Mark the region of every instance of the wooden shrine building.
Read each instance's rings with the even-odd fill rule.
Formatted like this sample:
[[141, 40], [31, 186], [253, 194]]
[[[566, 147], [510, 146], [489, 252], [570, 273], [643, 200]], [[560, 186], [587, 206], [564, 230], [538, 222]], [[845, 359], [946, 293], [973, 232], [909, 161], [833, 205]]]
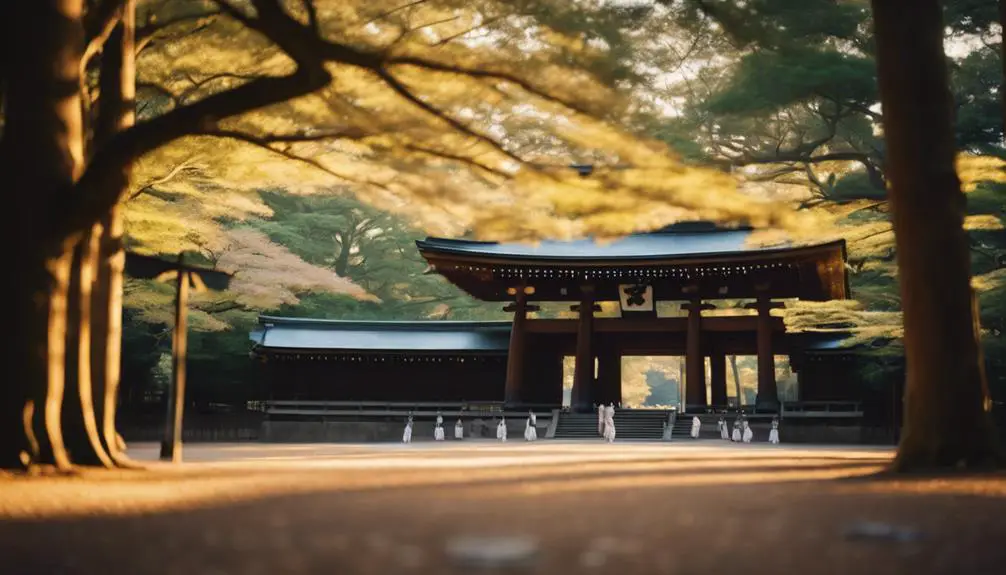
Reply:
[[[564, 356], [576, 358], [571, 411], [590, 411], [596, 403], [621, 403], [621, 357], [635, 355], [686, 357], [684, 411], [702, 413], [727, 406], [727, 355], [758, 356], [757, 410], [771, 412], [779, 407], [773, 357], [788, 354], [798, 375], [800, 401], [857, 400], [841, 369], [813, 369], [813, 365], [837, 365], [834, 342], [804, 334], [787, 334], [782, 319], [769, 313], [787, 299], [822, 301], [849, 298], [845, 244], [843, 240], [813, 245], [761, 247], [750, 242], [751, 228], [724, 229], [704, 222], [672, 226], [656, 232], [632, 235], [610, 243], [549, 241], [528, 245], [431, 238], [416, 243], [433, 271], [481, 301], [501, 302], [513, 316], [512, 322], [354, 322], [261, 317], [261, 328], [252, 333], [253, 354], [265, 360], [275, 397], [353, 401], [446, 402], [497, 402], [514, 409], [530, 406], [561, 406]], [[576, 313], [576, 319], [546, 319], [531, 316], [541, 302], [567, 302]], [[750, 300], [748, 315], [710, 315], [707, 311], [736, 300]], [[601, 302], [620, 302], [620, 317], [595, 317]], [[668, 318], [658, 313], [658, 302], [673, 302], [686, 312]], [[824, 363], [807, 362], [823, 349]]]

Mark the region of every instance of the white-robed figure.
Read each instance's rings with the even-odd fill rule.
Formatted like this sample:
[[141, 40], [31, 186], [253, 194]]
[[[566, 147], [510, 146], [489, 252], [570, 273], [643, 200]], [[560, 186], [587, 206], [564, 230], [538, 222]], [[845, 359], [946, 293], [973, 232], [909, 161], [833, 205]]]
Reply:
[[413, 426], [413, 416], [409, 414], [403, 435], [402, 441], [407, 444], [411, 442], [412, 438]]
[[606, 409], [603, 404], [597, 404], [598, 422], [598, 435], [604, 438], [605, 428], [605, 417]]
[[741, 423], [740, 418], [734, 420], [731, 438], [732, 442], [740, 442], [742, 438], [741, 431]]
[[526, 441], [537, 441], [536, 416], [533, 411], [529, 411], [529, 416], [526, 422], [525, 431], [524, 436]]
[[502, 442], [507, 442], [507, 428], [505, 418], [501, 418], [497, 426], [497, 439]]
[[604, 407], [604, 431], [603, 436], [606, 441], [610, 443], [614, 441], [616, 435], [616, 431], [614, 421], [614, 413], [615, 409], [613, 403]]
[[725, 441], [730, 441], [730, 436], [729, 427], [724, 417], [721, 416], [718, 422], [718, 427], [721, 439]]
[[769, 443], [774, 444], [780, 444], [779, 435], [779, 422], [777, 418], [773, 418], [771, 426], [771, 430], [769, 434]]
[[454, 433], [454, 437], [459, 440], [464, 438], [464, 428], [462, 420], [459, 418], [456, 423]]
[[692, 420], [692, 424], [690, 434], [693, 439], [698, 439], [700, 434], [701, 428], [701, 420], [697, 416], [693, 416]]
[[745, 419], [742, 424], [743, 428], [742, 437], [742, 441], [745, 443], [751, 443], [753, 436], [753, 431], [750, 426], [748, 421]]
[[438, 413], [436, 420], [436, 423], [434, 431], [434, 437], [435, 441], [443, 441], [445, 437], [444, 434], [443, 423], [443, 419], [442, 415]]

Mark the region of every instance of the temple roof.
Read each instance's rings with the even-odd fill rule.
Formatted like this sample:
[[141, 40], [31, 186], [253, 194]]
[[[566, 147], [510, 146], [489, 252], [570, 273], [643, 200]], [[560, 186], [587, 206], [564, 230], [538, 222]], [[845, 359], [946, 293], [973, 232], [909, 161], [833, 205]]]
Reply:
[[[508, 350], [511, 321], [362, 321], [330, 320], [260, 316], [258, 329], [252, 331], [249, 336], [256, 350], [279, 352], [309, 352], [313, 351], [381, 353], [462, 353], [505, 354]], [[797, 347], [811, 353], [847, 351], [853, 349], [844, 333], [801, 332], [786, 335]]]
[[547, 260], [579, 261], [594, 260], [603, 261], [622, 260], [626, 261], [674, 259], [679, 260], [748, 253], [770, 253], [792, 249], [790, 245], [763, 247], [748, 242], [753, 232], [752, 228], [722, 228], [702, 221], [685, 224], [678, 224], [653, 232], [634, 234], [609, 242], [598, 242], [592, 239], [565, 241], [543, 241], [536, 244], [505, 243], [439, 238], [428, 238], [416, 242], [421, 252], [463, 255], [475, 255], [512, 260]]
[[845, 240], [817, 244], [760, 246], [752, 240], [752, 228], [722, 228], [706, 221], [673, 225], [654, 232], [632, 235], [610, 242], [599, 242], [591, 239], [571, 241], [546, 241], [535, 244], [503, 243], [456, 239], [428, 238], [417, 242], [418, 249], [434, 271], [476, 298], [485, 301], [510, 301], [516, 289], [533, 288], [527, 291], [529, 301], [580, 301], [583, 285], [594, 290], [594, 301], [619, 301], [621, 286], [631, 284], [652, 285], [654, 300], [725, 299], [745, 299], [767, 294], [772, 298], [793, 298], [820, 301], [849, 298]]
[[419, 321], [358, 321], [288, 318], [261, 316], [259, 320], [260, 327], [250, 333], [249, 338], [256, 344], [256, 348], [279, 351], [290, 350], [326, 350], [380, 352], [408, 351], [419, 352], [507, 352], [511, 322]]

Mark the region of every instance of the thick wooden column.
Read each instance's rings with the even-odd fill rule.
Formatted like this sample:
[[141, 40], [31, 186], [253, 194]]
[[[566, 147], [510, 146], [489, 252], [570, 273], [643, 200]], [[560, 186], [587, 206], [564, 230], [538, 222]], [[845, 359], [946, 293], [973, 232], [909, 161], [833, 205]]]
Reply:
[[720, 350], [716, 350], [710, 354], [711, 402], [713, 406], [719, 407], [723, 407], [728, 404], [728, 400], [726, 374], [726, 355]]
[[594, 367], [594, 359], [592, 342], [593, 336], [594, 292], [593, 286], [586, 285], [581, 287], [581, 298], [578, 310], [579, 314], [577, 336], [573, 387], [571, 397], [571, 410], [577, 412], [587, 412], [593, 410]]
[[510, 335], [507, 360], [507, 366], [504, 399], [505, 405], [516, 405], [522, 403], [523, 399], [522, 387], [524, 371], [525, 339], [527, 315], [527, 297], [523, 289], [517, 289], [514, 302], [505, 307], [503, 311], [512, 311], [514, 315]]
[[702, 350], [701, 312], [706, 309], [714, 309], [712, 305], [703, 303], [698, 299], [694, 299], [690, 303], [681, 305], [683, 309], [688, 311], [686, 342], [686, 356], [685, 369], [686, 373], [685, 386], [685, 405], [686, 411], [693, 409], [703, 409], [708, 405], [706, 389], [704, 357]]
[[596, 392], [593, 400], [606, 405], [612, 403], [619, 405], [622, 399], [621, 378], [621, 354], [616, 350], [605, 350], [598, 353], [598, 379], [596, 383]]
[[757, 370], [758, 390], [756, 400], [756, 409], [775, 410], [779, 406], [777, 386], [775, 376], [774, 353], [772, 342], [773, 329], [772, 324], [771, 309], [784, 307], [781, 303], [772, 302], [767, 296], [760, 296], [755, 304], [749, 304], [745, 307], [752, 309], [756, 309], [758, 313], [757, 330]]

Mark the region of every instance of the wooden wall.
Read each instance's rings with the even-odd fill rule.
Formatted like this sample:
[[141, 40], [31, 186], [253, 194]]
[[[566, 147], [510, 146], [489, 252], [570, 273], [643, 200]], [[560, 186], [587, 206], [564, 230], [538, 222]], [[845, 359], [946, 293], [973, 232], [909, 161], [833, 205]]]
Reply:
[[338, 356], [301, 356], [301, 359], [270, 357], [261, 367], [267, 371], [271, 399], [285, 399], [351, 401], [424, 402], [499, 401], [503, 399], [506, 372], [506, 359], [504, 355], [455, 357], [387, 357], [373, 356], [360, 361]]

